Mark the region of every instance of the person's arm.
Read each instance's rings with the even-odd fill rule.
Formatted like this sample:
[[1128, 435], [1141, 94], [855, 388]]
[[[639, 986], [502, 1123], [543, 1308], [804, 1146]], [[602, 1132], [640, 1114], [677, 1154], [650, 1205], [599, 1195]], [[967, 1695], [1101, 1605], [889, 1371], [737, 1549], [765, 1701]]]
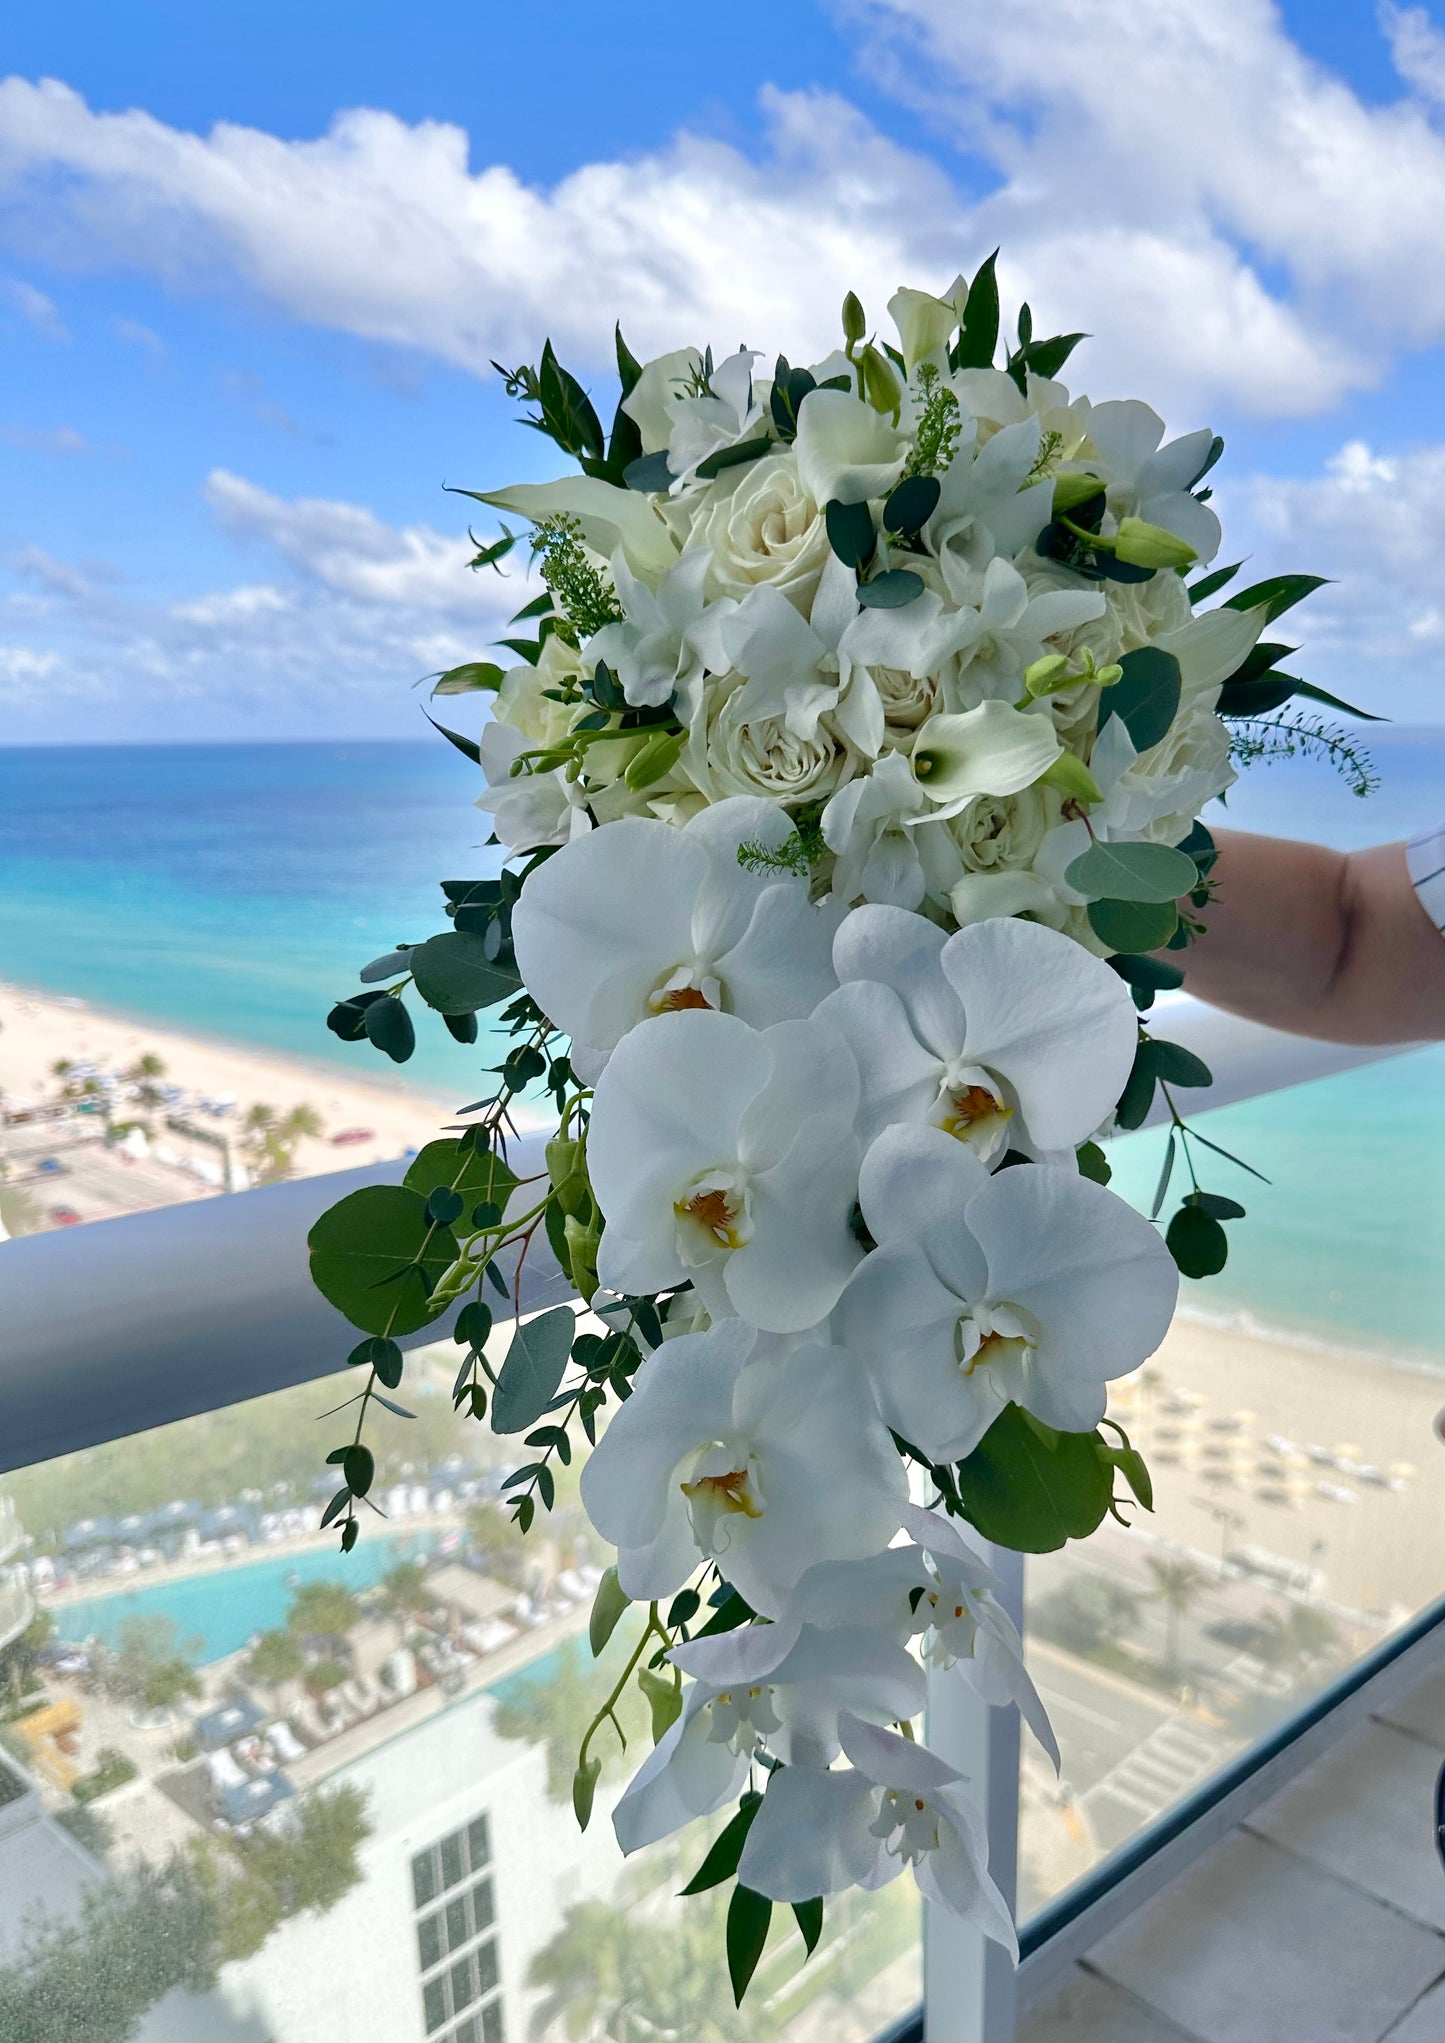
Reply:
[[1445, 1037], [1445, 940], [1416, 894], [1403, 842], [1345, 854], [1317, 846], [1232, 832], [1218, 832], [1214, 898], [1199, 915], [1206, 933], [1177, 956], [1188, 990], [1207, 1002], [1285, 1031], [1345, 1043], [1407, 1042]]

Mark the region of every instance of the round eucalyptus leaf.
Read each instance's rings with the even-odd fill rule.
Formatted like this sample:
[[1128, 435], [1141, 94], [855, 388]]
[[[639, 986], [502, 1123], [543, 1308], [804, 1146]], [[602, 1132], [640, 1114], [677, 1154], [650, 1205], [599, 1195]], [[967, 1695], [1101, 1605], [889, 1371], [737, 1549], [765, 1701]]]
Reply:
[[494, 1203], [499, 1216], [517, 1183], [516, 1175], [502, 1159], [485, 1148], [477, 1148], [463, 1138], [445, 1137], [426, 1144], [409, 1165], [403, 1181], [405, 1186], [425, 1199], [441, 1188], [453, 1188], [464, 1204], [475, 1202]]
[[469, 1013], [512, 997], [519, 990], [520, 978], [515, 970], [502, 968], [488, 957], [484, 938], [474, 934], [454, 931], [434, 936], [408, 953], [408, 961], [418, 992], [427, 1004], [445, 1016]]
[[1223, 1227], [1218, 1220], [1198, 1206], [1185, 1203], [1175, 1212], [1166, 1234], [1166, 1243], [1182, 1275], [1197, 1279], [1216, 1274], [1225, 1267], [1228, 1253], [1228, 1241]]
[[432, 1288], [457, 1257], [457, 1243], [450, 1231], [429, 1221], [423, 1196], [403, 1186], [369, 1186], [350, 1194], [316, 1220], [308, 1237], [312, 1279], [322, 1294], [360, 1330], [390, 1338], [417, 1330], [439, 1315], [427, 1305]]
[[1095, 933], [1113, 952], [1127, 954], [1146, 953], [1160, 948], [1174, 935], [1178, 927], [1178, 914], [1173, 902], [1141, 903], [1110, 898], [1091, 901], [1087, 911], [1088, 920]]
[[1009, 1405], [989, 1429], [977, 1448], [958, 1466], [958, 1490], [970, 1520], [984, 1537], [1022, 1553], [1054, 1552], [1072, 1538], [1083, 1538], [1095, 1530], [1107, 1511], [1112, 1494], [1112, 1471], [1099, 1452], [1103, 1444], [1098, 1433], [1063, 1433], [1047, 1427], [1016, 1405]]
[[825, 523], [827, 535], [833, 552], [850, 568], [859, 569], [872, 557], [877, 542], [871, 512], [866, 502], [847, 504], [835, 498], [825, 507]]
[[917, 532], [934, 512], [940, 499], [941, 485], [937, 477], [918, 475], [906, 478], [897, 485], [886, 500], [883, 512], [884, 526], [891, 532], [906, 535]]
[[394, 1062], [400, 1063], [408, 1060], [415, 1049], [415, 1030], [409, 1014], [400, 999], [387, 996], [366, 1008], [363, 1024], [365, 1036]]
[[1173, 655], [1156, 646], [1143, 646], [1125, 654], [1120, 662], [1123, 671], [1120, 680], [1103, 692], [1099, 717], [1100, 730], [1112, 715], [1120, 718], [1137, 751], [1142, 752], [1157, 744], [1167, 733], [1178, 710], [1183, 686], [1178, 661]]
[[560, 1386], [576, 1328], [575, 1316], [569, 1308], [558, 1307], [519, 1323], [499, 1372], [492, 1398], [492, 1428], [498, 1435], [525, 1432], [540, 1419]]
[[1064, 876], [1068, 885], [1093, 900], [1106, 899], [1140, 904], [1173, 903], [1198, 886], [1198, 871], [1191, 857], [1166, 845], [1137, 842], [1095, 842], [1069, 865]]
[[914, 601], [923, 591], [924, 585], [920, 576], [908, 569], [889, 569], [858, 587], [858, 600], [861, 607], [890, 609], [902, 607]]
[[363, 984], [371, 985], [394, 977], [409, 970], [409, 950], [396, 949], [372, 961], [361, 969], [359, 976]]

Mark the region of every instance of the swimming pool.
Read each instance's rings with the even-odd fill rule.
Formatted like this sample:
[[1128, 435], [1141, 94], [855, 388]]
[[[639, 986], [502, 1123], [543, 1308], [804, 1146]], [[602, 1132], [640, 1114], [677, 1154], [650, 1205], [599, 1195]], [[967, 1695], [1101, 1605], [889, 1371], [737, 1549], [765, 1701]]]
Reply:
[[56, 1638], [77, 1644], [95, 1635], [112, 1647], [119, 1644], [123, 1624], [134, 1617], [166, 1617], [176, 1624], [186, 1655], [202, 1666], [241, 1650], [254, 1634], [283, 1626], [293, 1589], [301, 1583], [329, 1580], [358, 1591], [371, 1586], [397, 1561], [424, 1557], [436, 1544], [436, 1533], [390, 1534], [364, 1538], [348, 1557], [332, 1550], [285, 1553], [180, 1580], [147, 1583], [82, 1598], [53, 1611]]

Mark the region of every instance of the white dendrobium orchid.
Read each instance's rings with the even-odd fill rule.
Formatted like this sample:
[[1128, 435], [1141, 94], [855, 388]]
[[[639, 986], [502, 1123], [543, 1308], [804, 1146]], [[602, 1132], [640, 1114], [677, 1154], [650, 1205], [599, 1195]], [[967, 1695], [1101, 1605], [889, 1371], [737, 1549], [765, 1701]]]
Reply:
[[981, 576], [945, 554], [944, 573], [960, 609], [945, 618], [942, 644], [958, 657], [962, 689], [980, 699], [1016, 703], [1024, 691], [1024, 671], [1047, 652], [1046, 640], [1103, 617], [1107, 605], [1101, 590], [1045, 590], [1031, 597], [1022, 575], [1010, 561], [998, 556], [991, 560]]
[[925, 1681], [920, 1665], [893, 1639], [856, 1625], [824, 1629], [798, 1622], [749, 1627], [675, 1648], [670, 1658], [693, 1678], [682, 1713], [638, 1771], [613, 1812], [614, 1827], [624, 1852], [630, 1853], [717, 1809], [741, 1792], [755, 1753], [762, 1747], [787, 1764], [826, 1768], [839, 1755], [838, 1718], [844, 1710], [869, 1722], [888, 1723], [914, 1718], [924, 1707]]
[[1046, 708], [1021, 711], [1005, 701], [988, 700], [961, 714], [942, 714], [928, 719], [918, 731], [911, 755], [912, 774], [938, 820], [957, 814], [980, 795], [1003, 796], [1014, 794], [1040, 780], [1064, 750]]
[[831, 501], [853, 504], [886, 497], [901, 477], [907, 450], [896, 428], [863, 400], [846, 391], [814, 389], [800, 403], [794, 449], [799, 475], [814, 502], [822, 509]]
[[763, 409], [755, 398], [751, 369], [757, 351], [743, 349], [714, 367], [705, 393], [680, 397], [672, 407], [668, 443], [668, 467], [674, 478], [674, 486], [691, 478], [698, 465], [710, 455], [750, 437], [762, 438]]
[[1091, 1135], [1112, 1111], [1131, 1069], [1137, 1043], [1137, 1017], [1125, 985], [1104, 963], [1055, 930], [1008, 918], [992, 918], [949, 936], [926, 918], [890, 906], [864, 905], [844, 918], [833, 943], [840, 988], [821, 1003], [815, 1018], [837, 1029], [852, 1047], [863, 1083], [858, 1128], [865, 1143], [894, 1123], [931, 1122], [989, 1161], [1010, 1145], [1035, 1153], [1071, 1150]]
[[941, 484], [941, 496], [925, 528], [926, 539], [941, 562], [953, 552], [976, 570], [983, 571], [994, 554], [1011, 558], [1034, 542], [1052, 515], [1053, 485], [1050, 479], [1029, 482], [1040, 456], [1041, 438], [1039, 420], [1033, 416], [996, 432], [980, 448], [970, 435], [962, 439]]
[[863, 1215], [878, 1246], [851, 1280], [833, 1319], [838, 1336], [865, 1359], [886, 1423], [935, 1461], [948, 1463], [968, 1455], [1010, 1401], [1062, 1431], [1089, 1431], [1104, 1417], [1107, 1381], [1136, 1369], [1160, 1345], [1174, 1310], [1179, 1272], [1154, 1228], [1116, 1195], [1058, 1165], [1025, 1165], [991, 1176], [966, 1148], [932, 1127], [894, 1127], [881, 1135], [866, 1156], [859, 1185]]
[[523, 752], [536, 749], [535, 742], [511, 725], [489, 719], [479, 739], [480, 761], [488, 786], [474, 805], [491, 814], [497, 838], [513, 853], [566, 844], [592, 832], [581, 788], [567, 781], [563, 771], [511, 774], [512, 765]]
[[1114, 400], [1092, 406], [1087, 429], [1103, 470], [1108, 508], [1116, 519], [1132, 516], [1170, 532], [1190, 545], [1201, 562], [1208, 562], [1218, 550], [1222, 530], [1213, 509], [1189, 493], [1208, 459], [1214, 436], [1206, 427], [1162, 445], [1165, 423], [1150, 406], [1137, 400]]
[[813, 739], [822, 713], [837, 706], [848, 677], [847, 635], [860, 616], [854, 572], [830, 551], [807, 619], [774, 585], [762, 585], [747, 595], [721, 624], [721, 644], [728, 661], [747, 679], [736, 700], [735, 714], [748, 723], [776, 716], [800, 739]]
[[807, 878], [769, 869], [758, 875], [739, 864], [740, 846], [774, 849], [794, 833], [786, 811], [761, 799], [736, 797], [701, 811], [682, 830], [650, 818], [623, 818], [569, 846], [531, 873], [513, 914], [513, 936], [522, 979], [552, 1021], [572, 1038], [572, 1066], [593, 1083], [615, 1046], [630, 1029], [653, 1016], [691, 1009], [731, 1012], [754, 1028], [808, 1016], [836, 982], [830, 957], [836, 917], [811, 905]]
[[587, 645], [588, 659], [595, 664], [604, 662], [615, 671], [627, 701], [635, 707], [658, 707], [700, 675], [704, 663], [703, 644], [716, 626], [702, 593], [711, 557], [705, 547], [683, 553], [654, 589], [632, 574], [623, 551], [614, 554], [611, 566], [614, 586], [625, 620], [604, 626]]
[[1096, 838], [1178, 843], [1205, 805], [1228, 789], [1238, 777], [1232, 763], [1229, 730], [1203, 699], [1182, 712], [1162, 741], [1140, 754], [1119, 718], [1111, 718], [1096, 741], [1089, 765], [1104, 799], [1101, 805], [1091, 810], [1090, 824]]
[[787, 1766], [772, 1775], [745, 1842], [738, 1869], [739, 1883], [780, 1902], [801, 1901], [856, 1885], [876, 1889], [911, 1865], [920, 1891], [1016, 1953], [1017, 1947], [1009, 1912], [987, 1870], [987, 1838], [981, 1819], [965, 1797], [963, 1776], [919, 1744], [843, 1712], [839, 1735], [851, 1768], [826, 1771]]
[[915, 779], [906, 756], [898, 752], [883, 753], [870, 775], [854, 778], [830, 798], [820, 817], [823, 839], [836, 858], [832, 884], [835, 898], [846, 905], [860, 899], [916, 910], [924, 899], [928, 884], [914, 831], [905, 826], [927, 814], [929, 805]]
[[581, 1474], [582, 1499], [592, 1524], [618, 1548], [618, 1582], [633, 1600], [652, 1600], [677, 1591], [702, 1563], [711, 1560], [756, 1612], [779, 1616], [801, 1571], [825, 1558], [857, 1558], [882, 1548], [895, 1533], [907, 1498], [907, 1480], [857, 1358], [814, 1337], [781, 1353], [744, 1322], [729, 1318], [708, 1330], [664, 1343], [643, 1365], [632, 1396], [619, 1408]]
[[787, 1021], [757, 1032], [733, 1014], [687, 1011], [662, 1014], [618, 1043], [597, 1085], [588, 1142], [591, 1183], [607, 1223], [597, 1264], [604, 1287], [633, 1295], [654, 1294], [691, 1279], [715, 1317], [735, 1312], [768, 1331], [793, 1332], [816, 1326], [831, 1309], [861, 1252], [849, 1226], [859, 1154], [854, 1125], [859, 1093], [857, 1069], [843, 1037], [817, 1020]]

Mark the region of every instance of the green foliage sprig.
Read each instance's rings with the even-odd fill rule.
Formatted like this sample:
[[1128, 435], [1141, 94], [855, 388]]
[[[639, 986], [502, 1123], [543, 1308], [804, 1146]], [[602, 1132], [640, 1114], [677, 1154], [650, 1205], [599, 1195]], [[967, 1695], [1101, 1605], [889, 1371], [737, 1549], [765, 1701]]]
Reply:
[[1231, 724], [1231, 756], [1238, 766], [1267, 765], [1281, 760], [1302, 757], [1320, 760], [1335, 769], [1357, 798], [1366, 798], [1377, 791], [1381, 780], [1369, 754], [1347, 730], [1315, 714], [1297, 708], [1279, 717], [1243, 717]]
[[565, 623], [564, 635], [575, 646], [610, 624], [621, 620], [624, 613], [612, 587], [589, 557], [582, 544], [580, 523], [576, 518], [559, 515], [539, 523], [532, 539], [532, 551], [544, 583]]

